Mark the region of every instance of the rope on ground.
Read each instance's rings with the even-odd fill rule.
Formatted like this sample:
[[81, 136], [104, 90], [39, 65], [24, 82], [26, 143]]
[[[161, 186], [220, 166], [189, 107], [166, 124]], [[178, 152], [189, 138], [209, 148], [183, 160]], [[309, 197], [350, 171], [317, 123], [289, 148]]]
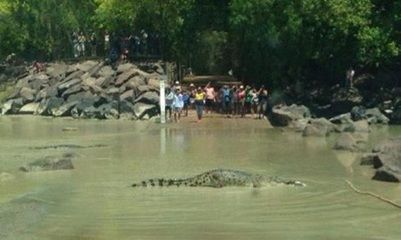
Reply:
[[389, 204], [401, 209], [401, 205], [383, 197], [371, 192], [363, 191], [360, 190], [355, 187], [349, 180], [345, 180], [346, 182], [352, 190], [359, 194], [372, 196], [373, 197]]

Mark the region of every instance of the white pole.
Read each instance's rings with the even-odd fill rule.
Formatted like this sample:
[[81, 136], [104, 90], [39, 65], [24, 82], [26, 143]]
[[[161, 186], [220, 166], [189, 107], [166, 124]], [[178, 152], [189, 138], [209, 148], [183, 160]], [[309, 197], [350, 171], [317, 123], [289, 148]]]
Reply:
[[167, 78], [167, 76], [163, 75], [160, 80], [160, 115], [160, 120], [162, 124], [166, 123], [166, 117], [165, 110], [166, 104], [165, 87], [166, 82]]

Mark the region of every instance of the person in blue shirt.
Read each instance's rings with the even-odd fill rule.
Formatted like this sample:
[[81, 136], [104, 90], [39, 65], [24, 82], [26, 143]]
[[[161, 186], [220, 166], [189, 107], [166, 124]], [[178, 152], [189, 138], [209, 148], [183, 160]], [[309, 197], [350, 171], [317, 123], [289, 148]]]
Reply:
[[188, 116], [188, 110], [190, 103], [190, 93], [189, 95], [188, 91], [183, 91], [183, 99], [184, 105], [183, 109], [185, 112], [185, 116]]
[[176, 91], [175, 95], [174, 93], [173, 109], [174, 107], [174, 118], [175, 122], [179, 122], [179, 121], [181, 117], [182, 110], [184, 106], [183, 95], [180, 89], [178, 88]]

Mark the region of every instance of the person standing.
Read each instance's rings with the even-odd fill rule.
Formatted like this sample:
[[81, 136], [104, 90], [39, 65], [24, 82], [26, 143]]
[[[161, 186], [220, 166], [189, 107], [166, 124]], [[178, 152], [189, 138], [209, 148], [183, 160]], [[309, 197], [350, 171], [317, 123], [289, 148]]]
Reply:
[[353, 68], [351, 67], [346, 73], [346, 87], [349, 88], [353, 88], [353, 78], [355, 74], [355, 72]]
[[168, 119], [171, 119], [172, 115], [172, 110], [174, 99], [174, 93], [170, 88], [166, 88], [166, 106], [165, 108], [167, 113], [168, 111]]
[[105, 55], [109, 54], [110, 48], [110, 36], [108, 32], [109, 31], [106, 31], [104, 37], [104, 51]]
[[175, 122], [179, 122], [181, 117], [182, 110], [184, 106], [183, 94], [182, 93], [180, 89], [177, 89], [175, 94], [174, 95], [174, 100], [173, 104], [174, 108], [174, 120]]
[[239, 95], [239, 89], [234, 85], [231, 90], [232, 95], [231, 102], [232, 115], [234, 116], [238, 114], [239, 114], [239, 98], [238, 93]]
[[262, 85], [258, 93], [259, 100], [258, 113], [258, 117], [259, 119], [263, 119], [265, 115], [267, 110], [268, 98], [268, 91], [266, 87]]
[[85, 49], [86, 42], [86, 38], [83, 32], [80, 32], [79, 36], [78, 37], [78, 46], [79, 54], [82, 58], [83, 57], [85, 56], [86, 47]]
[[206, 97], [206, 113], [207, 113], [211, 112], [214, 107], [215, 99], [216, 101], [215, 95], [216, 95], [213, 87], [209, 84], [211, 84], [210, 82], [206, 85], [205, 89]]
[[241, 113], [241, 117], [244, 117], [245, 115], [245, 104], [246, 90], [245, 90], [243, 85], [241, 85], [238, 92], [240, 113]]
[[228, 117], [230, 113], [230, 107], [231, 101], [232, 95], [231, 97], [231, 92], [227, 85], [224, 85], [221, 91], [222, 105], [223, 114], [226, 114]]
[[187, 91], [183, 91], [183, 101], [184, 103], [183, 110], [185, 113], [186, 118], [188, 115], [188, 110], [190, 103], [190, 95], [188, 91], [186, 90]]
[[203, 91], [201, 87], [198, 87], [198, 88], [195, 94], [195, 105], [197, 114], [198, 122], [200, 122], [202, 118], [203, 114], [203, 110], [206, 96], [205, 92]]

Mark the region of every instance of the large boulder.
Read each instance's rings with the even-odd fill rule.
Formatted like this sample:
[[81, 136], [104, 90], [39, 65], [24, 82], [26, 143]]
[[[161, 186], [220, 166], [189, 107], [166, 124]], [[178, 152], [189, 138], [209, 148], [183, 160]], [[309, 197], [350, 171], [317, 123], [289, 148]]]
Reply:
[[160, 98], [158, 94], [158, 93], [150, 91], [151, 92], [146, 92], [138, 97], [135, 101], [136, 102], [140, 102], [152, 104], [159, 104]]
[[71, 115], [71, 110], [80, 102], [78, 101], [70, 101], [72, 102], [67, 102], [63, 104], [63, 105], [56, 109], [52, 111], [52, 115], [56, 117], [69, 116]]
[[136, 118], [141, 119], [143, 118], [145, 114], [150, 113], [151, 113], [152, 116], [156, 114], [153, 113], [157, 112], [157, 106], [156, 106], [152, 104], [148, 104], [139, 102], [134, 105], [134, 113], [136, 117]]
[[53, 63], [46, 67], [46, 74], [50, 76], [52, 78], [60, 78], [60, 79], [64, 78], [67, 73], [68, 67], [69, 66], [64, 63], [60, 62], [61, 63]]
[[88, 60], [90, 61], [86, 61], [82, 63], [77, 64], [77, 69], [78, 69], [85, 73], [89, 72], [89, 71], [99, 64], [99, 62], [95, 61]]
[[387, 124], [389, 123], [389, 119], [377, 108], [373, 108], [367, 109], [362, 106], [357, 106], [353, 107], [350, 113], [353, 121], [366, 120], [368, 120], [369, 124]]
[[54, 112], [64, 104], [64, 99], [55, 97], [51, 97], [53, 98], [45, 99], [44, 99], [41, 101], [36, 114], [48, 116], [52, 116]]
[[373, 179], [382, 181], [393, 182], [401, 182], [401, 138], [391, 138], [378, 145], [373, 148], [371, 156], [372, 161], [371, 162], [376, 171], [375, 176], [374, 174]]
[[129, 71], [130, 70], [135, 69], [138, 67], [135, 65], [130, 63], [126, 63], [124, 64], [120, 64], [117, 68], [117, 73], [120, 73], [118, 74]]
[[98, 107], [99, 113], [100, 111], [100, 116], [105, 119], [118, 119], [119, 117], [119, 106], [118, 102], [114, 101], [106, 104], [104, 104]]
[[19, 112], [17, 113], [22, 114], [32, 114], [36, 113], [39, 107], [40, 103], [29, 103], [25, 105], [19, 110]]
[[75, 78], [73, 79], [72, 79], [59, 85], [58, 88], [59, 92], [62, 92], [66, 90], [71, 88], [73, 86], [81, 83], [82, 81], [83, 80], [79, 78]]
[[120, 86], [130, 79], [132, 77], [136, 75], [137, 74], [137, 70], [135, 69], [131, 69], [127, 71], [122, 73], [123, 74], [118, 75], [117, 80], [116, 78], [115, 84], [116, 86]]
[[18, 113], [18, 112], [23, 105], [24, 103], [22, 98], [17, 98], [19, 99], [13, 99], [9, 100], [5, 103], [3, 105], [1, 109], [1, 113], [2, 115], [9, 114], [14, 114]]
[[131, 78], [126, 82], [125, 87], [128, 89], [136, 89], [140, 86], [146, 85], [145, 78], [143, 76], [137, 75], [139, 76], [135, 76]]
[[284, 127], [291, 125], [292, 122], [303, 119], [312, 117], [308, 108], [302, 105], [300, 106], [294, 104], [290, 106], [282, 105], [278, 105], [274, 106], [270, 115], [269, 114], [270, 121], [273, 126], [277, 126]]
[[23, 102], [26, 103], [33, 102], [35, 99], [36, 91], [33, 89], [28, 88], [26, 87], [22, 87], [19, 93], [19, 97], [22, 98]]

